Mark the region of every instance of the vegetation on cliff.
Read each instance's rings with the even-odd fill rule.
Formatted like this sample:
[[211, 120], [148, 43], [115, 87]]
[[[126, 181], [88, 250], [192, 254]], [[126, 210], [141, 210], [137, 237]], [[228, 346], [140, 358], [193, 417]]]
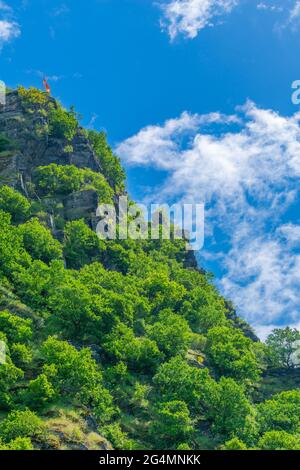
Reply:
[[94, 230], [97, 202], [110, 202], [125, 190], [124, 172], [102, 133], [84, 131], [78, 123], [75, 110], [67, 111], [46, 95], [34, 89], [26, 90], [22, 88], [8, 96], [8, 110], [0, 113], [0, 155], [9, 151], [11, 157], [1, 165], [0, 212], [0, 339], [6, 346], [6, 361], [0, 365], [0, 449], [103, 449], [112, 446], [117, 449], [291, 449], [300, 448], [300, 390], [275, 390], [265, 400], [264, 379], [268, 367], [292, 368], [298, 335], [289, 331], [275, 332], [266, 345], [258, 342], [248, 326], [233, 317], [232, 310], [213, 285], [210, 276], [190, 265], [184, 241], [160, 240], [100, 240]]

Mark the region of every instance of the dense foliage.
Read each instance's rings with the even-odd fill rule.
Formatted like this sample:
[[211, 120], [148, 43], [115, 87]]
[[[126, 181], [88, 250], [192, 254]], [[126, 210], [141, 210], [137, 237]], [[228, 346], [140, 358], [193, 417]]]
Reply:
[[[298, 366], [295, 359], [299, 334], [291, 330], [274, 331], [265, 345], [255, 341], [230, 319], [227, 304], [213, 285], [210, 276], [186, 265], [185, 242], [177, 240], [135, 240], [101, 241], [84, 219], [63, 222], [60, 237], [55, 238], [44, 215], [61, 203], [61, 197], [91, 186], [105, 202], [112, 200], [114, 192], [123, 189], [123, 170], [107, 145], [104, 134], [90, 133], [90, 139], [101, 162], [104, 175], [72, 166], [48, 165], [37, 168], [34, 174], [34, 189], [28, 199], [12, 188], [4, 186], [0, 189], [0, 339], [6, 346], [6, 360], [0, 366], [0, 449], [9, 450], [60, 448], [58, 427], [68, 412], [72, 418], [63, 429], [72, 429], [70, 440], [73, 444], [82, 438], [82, 428], [74, 430], [76, 420], [92, 421], [101, 436], [105, 436], [116, 449], [300, 449], [300, 390], [280, 391], [258, 400], [257, 392], [263, 385], [267, 367], [285, 369]], [[58, 138], [71, 139], [76, 126], [65, 124], [66, 114], [58, 107], [50, 129]], [[43, 93], [20, 89], [24, 102], [32, 106], [43, 105], [46, 111], [55, 112]]]

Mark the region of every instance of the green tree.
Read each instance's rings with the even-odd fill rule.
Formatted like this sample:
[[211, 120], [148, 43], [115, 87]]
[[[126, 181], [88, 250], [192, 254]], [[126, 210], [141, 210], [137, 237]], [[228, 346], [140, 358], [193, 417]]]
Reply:
[[61, 165], [51, 164], [49, 165], [36, 168], [34, 174], [34, 182], [39, 193], [43, 196], [55, 196], [66, 195], [85, 189], [94, 189], [97, 193], [99, 198], [99, 202], [104, 203], [112, 203], [113, 191], [103, 175], [86, 168], [85, 169], [79, 168], [73, 165]]
[[207, 336], [207, 345], [206, 350], [209, 361], [212, 366], [220, 376], [223, 375], [232, 377], [238, 380], [254, 383], [259, 379], [261, 366], [260, 361], [259, 351], [255, 343], [244, 335], [240, 329], [223, 326], [210, 329]]
[[230, 438], [237, 437], [248, 442], [252, 442], [254, 441], [258, 431], [258, 426], [256, 421], [254, 408], [246, 397], [244, 387], [232, 380], [234, 379], [222, 377], [211, 395], [211, 406], [209, 411], [214, 431], [223, 436]]
[[186, 403], [178, 400], [173, 400], [173, 401], [161, 403], [155, 410], [155, 420], [151, 423], [150, 432], [153, 436], [159, 448], [162, 447], [164, 448], [169, 445], [175, 446], [175, 445], [185, 441], [185, 439], [189, 438], [193, 432], [193, 423]]
[[159, 395], [168, 400], [178, 400], [186, 402], [190, 408], [199, 413], [199, 412], [206, 413], [208, 407], [210, 402], [210, 398], [214, 392], [216, 385], [215, 381], [210, 376], [208, 369], [198, 369], [187, 364], [187, 363], [182, 357], [178, 356], [172, 358], [167, 362], [160, 365], [153, 379], [154, 384], [157, 386]]
[[45, 426], [42, 420], [34, 413], [29, 410], [23, 411], [12, 411], [0, 424], [0, 437], [5, 443], [9, 443], [12, 440], [19, 438], [40, 438], [44, 435], [45, 431]]
[[0, 210], [0, 271], [6, 276], [11, 277], [14, 272], [20, 269], [21, 266], [29, 266], [31, 259], [29, 255], [25, 250], [23, 246], [22, 239], [20, 235], [11, 224], [11, 216], [7, 213]]
[[40, 223], [38, 219], [34, 218], [24, 224], [19, 226], [18, 229], [22, 237], [24, 246], [26, 250], [31, 256], [34, 259], [40, 260], [46, 263], [49, 263], [53, 260], [62, 258], [62, 248], [60, 243], [56, 240], [53, 237], [50, 230]]
[[78, 129], [78, 123], [77, 116], [73, 109], [69, 111], [65, 110], [58, 102], [56, 107], [51, 107], [49, 115], [50, 125], [50, 134], [58, 138], [63, 138], [69, 141], [72, 141], [76, 134]]
[[100, 422], [108, 421], [115, 411], [112, 398], [107, 389], [103, 385], [103, 379], [102, 374], [91, 354], [91, 350], [87, 348], [82, 349], [78, 351], [66, 341], [60, 341], [53, 337], [49, 337], [44, 343], [41, 350], [45, 362], [44, 373], [53, 385], [56, 392], [74, 399], [85, 405], [92, 406], [95, 414]]
[[12, 218], [12, 223], [19, 223], [25, 221], [29, 215], [31, 205], [29, 201], [23, 196], [18, 192], [12, 188], [8, 186], [2, 186], [0, 189], [0, 209], [10, 214]]
[[106, 136], [105, 132], [98, 132], [91, 129], [88, 133], [89, 140], [99, 160], [100, 164], [105, 176], [111, 183], [114, 187], [117, 192], [121, 192], [124, 191], [125, 187], [124, 181], [126, 176], [124, 171], [122, 168], [121, 163], [119, 158], [113, 154], [112, 148], [108, 145]]
[[264, 450], [300, 450], [300, 437], [288, 433], [284, 431], [269, 431], [262, 436], [258, 442], [259, 449]]
[[259, 421], [263, 433], [272, 430], [285, 431], [292, 433], [297, 433], [300, 428], [300, 390], [291, 390], [274, 395], [271, 399], [257, 405]]
[[298, 352], [300, 343], [300, 332], [294, 328], [287, 327], [282, 329], [274, 329], [272, 333], [267, 337], [266, 343], [269, 348], [269, 358], [272, 366], [276, 367], [293, 368], [299, 364], [299, 358], [296, 353]]
[[78, 221], [67, 222], [64, 233], [64, 255], [69, 268], [78, 269], [95, 260], [100, 258], [105, 246], [103, 242], [98, 238], [97, 234], [88, 227], [83, 220], [76, 220]]
[[236, 451], [244, 451], [248, 450], [246, 445], [240, 440], [238, 438], [234, 438], [226, 442], [225, 443], [222, 447], [221, 445], [221, 450]]
[[30, 319], [24, 319], [18, 316], [13, 314], [6, 310], [2, 310], [4, 311], [0, 311], [0, 329], [6, 336], [9, 342], [19, 343], [28, 342], [32, 337], [32, 328], [31, 330], [32, 322]]
[[25, 404], [26, 404], [32, 408], [37, 409], [41, 408], [47, 403], [51, 401], [55, 396], [55, 391], [53, 387], [46, 374], [41, 374], [35, 379], [30, 381], [28, 387], [25, 392], [23, 392], [22, 398]]
[[32, 351], [30, 347], [24, 344], [19, 343], [15, 343], [10, 346], [10, 352], [11, 358], [16, 366], [23, 369], [28, 368], [32, 360], [33, 356]]
[[168, 276], [162, 273], [158, 273], [154, 271], [149, 274], [145, 280], [144, 285], [145, 293], [151, 300], [152, 305], [153, 313], [157, 313], [162, 310], [169, 308], [176, 310], [181, 304], [181, 302], [185, 295], [186, 291], [184, 287], [178, 283], [169, 280]]
[[175, 355], [185, 355], [189, 346], [191, 338], [191, 331], [187, 322], [185, 319], [168, 309], [161, 312], [158, 317], [158, 321], [146, 327], [147, 336], [158, 344], [159, 349], [163, 352], [167, 359]]
[[0, 340], [5, 346], [5, 362], [0, 364], [0, 408], [5, 409], [9, 409], [13, 404], [14, 396], [12, 392], [13, 387], [23, 378], [24, 374], [22, 370], [15, 366], [10, 357], [7, 339], [4, 334], [0, 330]]
[[119, 450], [136, 450], [136, 443], [131, 439], [129, 439], [127, 434], [123, 431], [120, 423], [116, 422], [116, 423], [109, 424], [104, 426], [99, 429], [100, 433], [104, 435], [113, 445], [114, 449]]
[[182, 304], [181, 313], [189, 322], [194, 331], [205, 333], [211, 328], [218, 326], [223, 326], [226, 322], [224, 300], [217, 297], [213, 290], [208, 287], [210, 286], [198, 286], [189, 292], [186, 301]]
[[120, 322], [112, 331], [111, 334], [107, 335], [103, 346], [107, 354], [115, 360], [125, 362], [131, 370], [145, 371], [145, 373], [149, 373], [153, 372], [162, 360], [162, 356], [155, 341], [149, 339], [144, 337], [135, 337], [133, 330]]
[[108, 317], [112, 310], [108, 304], [108, 300], [100, 296], [91, 295], [87, 287], [76, 279], [70, 279], [68, 283], [63, 284], [59, 287], [50, 295], [48, 305], [52, 312], [52, 316], [49, 319], [49, 324], [56, 330], [61, 330], [63, 337], [72, 339], [84, 341], [84, 339], [89, 337], [96, 338], [100, 336], [103, 329], [106, 317]]

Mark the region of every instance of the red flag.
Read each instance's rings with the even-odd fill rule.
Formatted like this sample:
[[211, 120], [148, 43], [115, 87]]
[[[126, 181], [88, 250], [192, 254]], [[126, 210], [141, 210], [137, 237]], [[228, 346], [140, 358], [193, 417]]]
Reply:
[[51, 92], [50, 86], [49, 85], [46, 79], [44, 79], [43, 82], [46, 92], [50, 94]]

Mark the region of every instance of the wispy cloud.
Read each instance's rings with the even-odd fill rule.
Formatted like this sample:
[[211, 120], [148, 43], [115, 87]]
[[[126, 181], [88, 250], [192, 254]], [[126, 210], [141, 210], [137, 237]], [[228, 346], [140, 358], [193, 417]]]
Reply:
[[0, 51], [4, 45], [10, 42], [20, 36], [21, 32], [20, 25], [16, 22], [14, 18], [13, 9], [9, 5], [2, 1], [0, 1]]
[[70, 12], [70, 8], [65, 4], [64, 3], [59, 6], [53, 9], [51, 13], [52, 16], [57, 17], [65, 15], [69, 13]]
[[1, 11], [12, 12], [12, 8], [4, 2], [0, 0], [0, 9]]
[[5, 45], [3, 44], [7, 43], [20, 36], [21, 32], [19, 25], [15, 22], [6, 20], [0, 20], [0, 49]]
[[297, 0], [291, 10], [290, 10], [288, 22], [290, 23], [294, 23], [295, 21], [299, 21], [300, 17], [300, 0]]
[[159, 188], [152, 188], [152, 194], [157, 194], [155, 202], [180, 200], [206, 203], [207, 246], [216, 242], [215, 233], [222, 233], [228, 248], [219, 247], [218, 260], [224, 273], [219, 283], [224, 294], [234, 300], [242, 315], [260, 328], [279, 322], [294, 323], [300, 320], [298, 309], [298, 293], [300, 289], [300, 256], [296, 249], [300, 228], [295, 221], [287, 221], [283, 218], [299, 196], [300, 160], [300, 112], [286, 118], [272, 110], [260, 109], [252, 102], [248, 102], [232, 116], [225, 116], [221, 114], [195, 115], [185, 112], [179, 118], [166, 121], [163, 125], [148, 126], [132, 137], [121, 143], [116, 150], [127, 164], [150, 167], [166, 171], [168, 176]]
[[268, 11], [275, 12], [281, 12], [285, 9], [281, 6], [279, 6], [273, 3], [259, 2], [261, 3], [258, 3], [256, 7], [257, 7], [258, 10]]
[[167, 30], [172, 41], [181, 34], [190, 39], [195, 38], [201, 30], [208, 26], [212, 26], [217, 19], [231, 12], [234, 7], [239, 3], [239, 0], [171, 0], [166, 4], [160, 4], [163, 14], [161, 21], [162, 28]]

